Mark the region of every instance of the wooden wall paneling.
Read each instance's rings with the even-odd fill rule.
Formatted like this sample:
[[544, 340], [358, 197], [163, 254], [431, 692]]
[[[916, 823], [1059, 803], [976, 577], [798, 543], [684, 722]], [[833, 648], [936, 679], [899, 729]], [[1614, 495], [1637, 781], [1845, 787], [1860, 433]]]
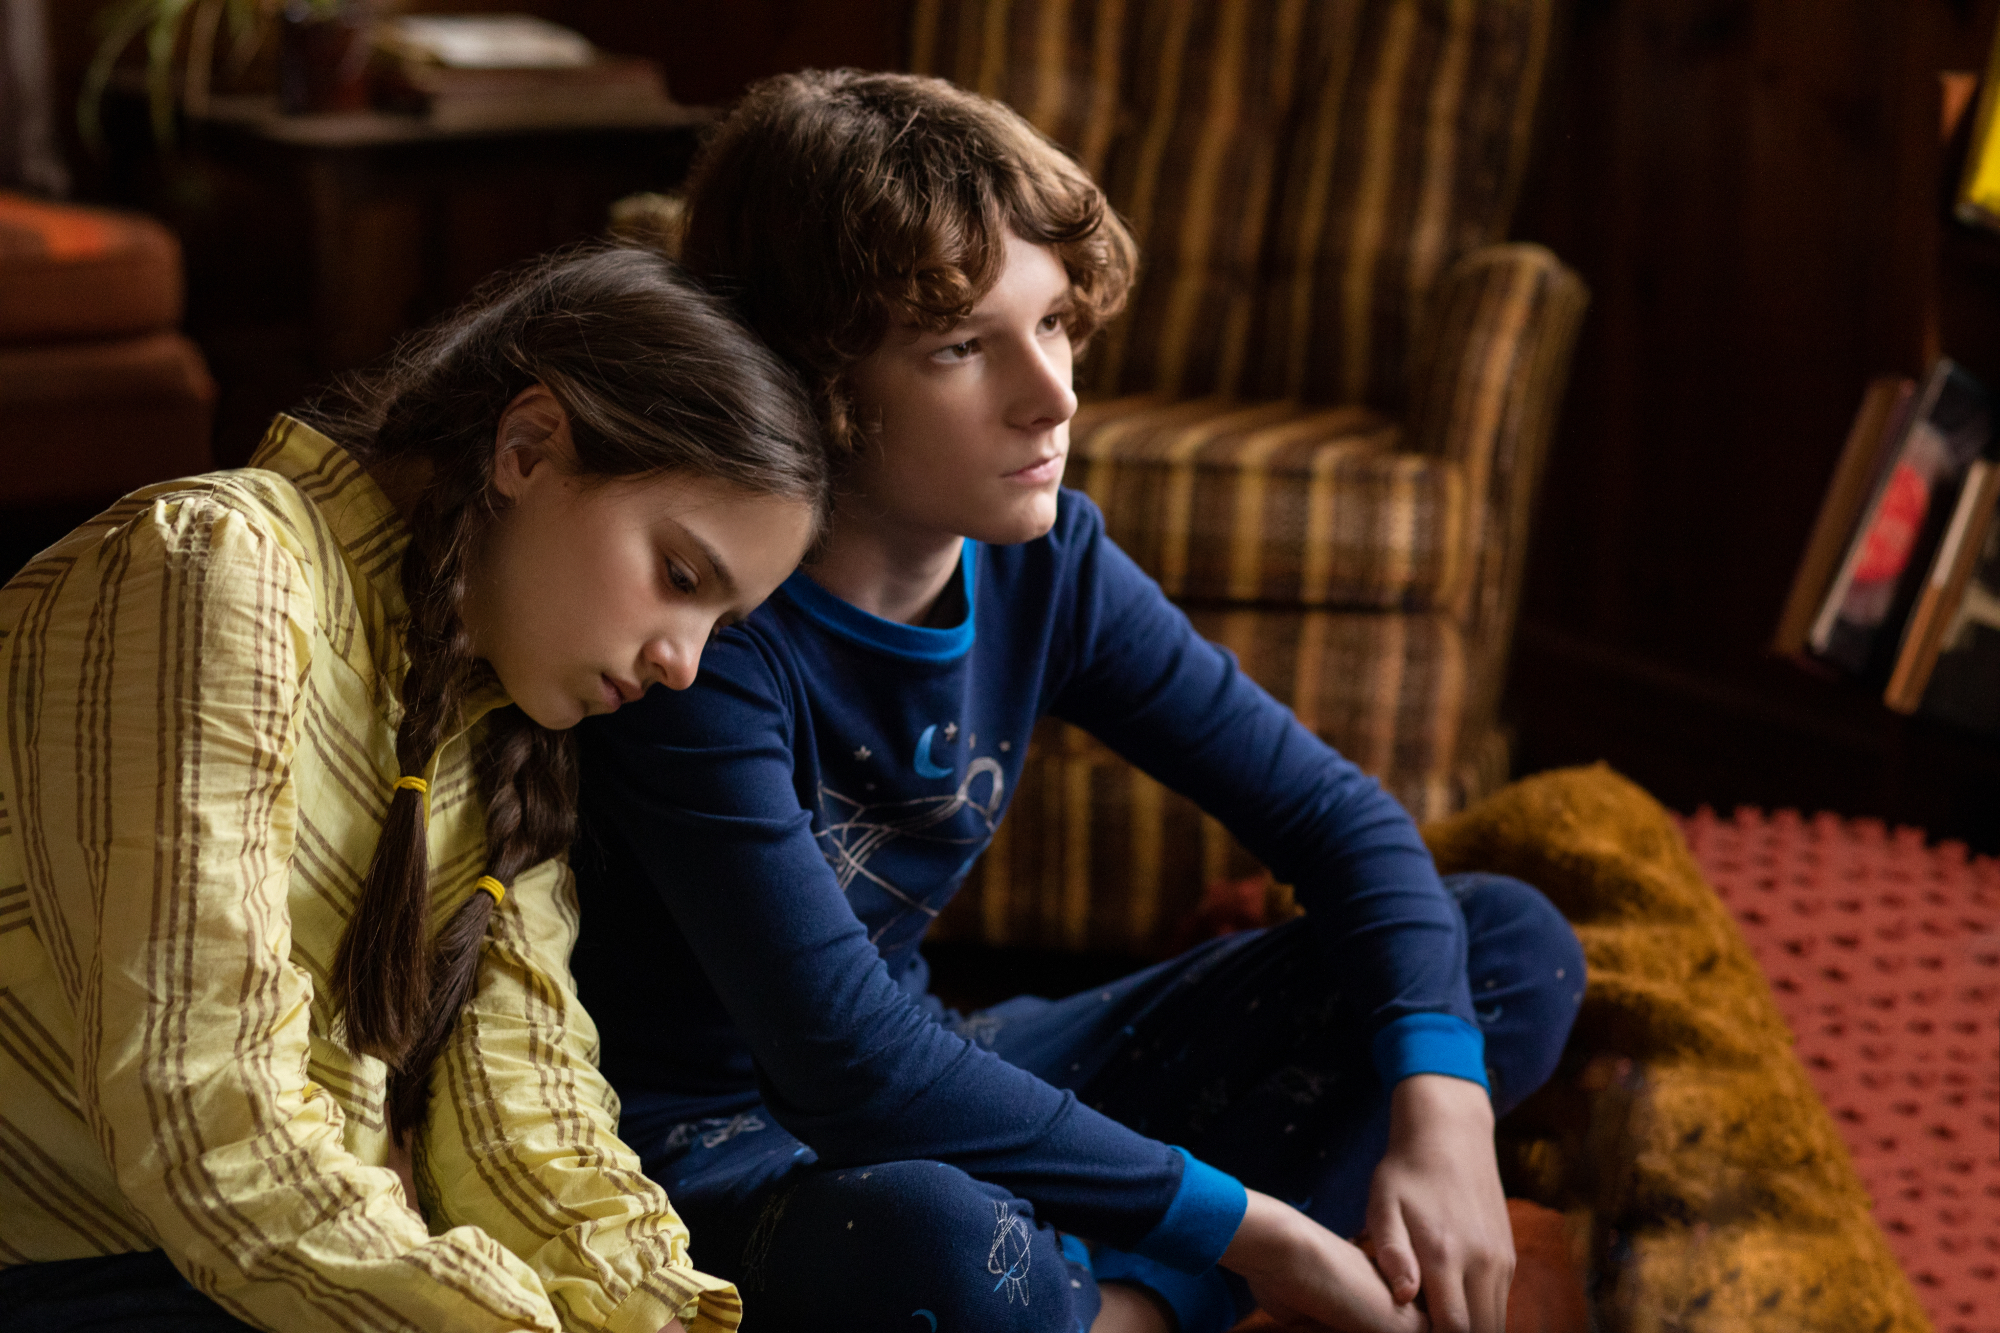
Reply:
[[[1711, 658], [1720, 642], [1761, 644], [1769, 629], [1761, 600], [1740, 595], [1747, 571], [1761, 591], [1773, 569], [1744, 570], [1742, 561], [1773, 558], [1744, 533], [1792, 522], [1802, 535], [1816, 507], [1818, 478], [1792, 476], [1804, 449], [1745, 447], [1756, 440], [1838, 439], [1858, 393], [1866, 305], [1859, 291], [1882, 197], [1880, 132], [1869, 119], [1874, 98], [1853, 93], [1862, 52], [1879, 49], [1882, 7], [1860, 0], [1828, 0], [1805, 16], [1805, 6], [1667, 3], [1580, 5], [1563, 116], [1548, 140], [1556, 165], [1526, 202], [1522, 230], [1572, 259], [1591, 283], [1596, 298], [1550, 474], [1528, 614], [1683, 663]], [[1852, 32], [1827, 34], [1843, 16]]]
[[[1930, 313], [1940, 235], [1937, 69], [1983, 67], [1997, 0], [1811, 0], [1577, 0], [1545, 138], [1517, 230], [1550, 245], [1581, 270], [1596, 294], [1543, 495], [1510, 696], [1526, 767], [1608, 758], [1676, 803], [1751, 801], [1880, 814], [2000, 841], [1967, 786], [2000, 778], [1994, 747], [1893, 717], [1862, 689], [1814, 680], [1763, 655], [1764, 646], [1864, 382], [1871, 373], [1922, 368], [1926, 325], [1953, 319]], [[1964, 319], [1944, 336], [1999, 343]], [[1983, 319], [2000, 306], [1969, 298], [1959, 304]]]
[[[1734, 439], [1700, 463], [1722, 479], [1717, 538], [1703, 547], [1698, 587], [1724, 589], [1713, 630], [1701, 637], [1711, 669], [1763, 653], [1866, 378], [1883, 370], [1917, 367], [1917, 349], [1908, 345], [1915, 301], [1881, 289], [1873, 274], [1895, 258], [1894, 202], [1906, 192], [1927, 195], [1936, 139], [1935, 81], [1908, 78], [1906, 53], [1922, 47], [1909, 32], [1910, 6], [1839, 0], [1815, 5], [1760, 5], [1751, 30], [1743, 117], [1747, 160], [1736, 236], [1740, 301], [1728, 314], [1736, 383], [1711, 408], [1729, 417]], [[1924, 111], [1914, 163], [1898, 130], [1907, 109]]]

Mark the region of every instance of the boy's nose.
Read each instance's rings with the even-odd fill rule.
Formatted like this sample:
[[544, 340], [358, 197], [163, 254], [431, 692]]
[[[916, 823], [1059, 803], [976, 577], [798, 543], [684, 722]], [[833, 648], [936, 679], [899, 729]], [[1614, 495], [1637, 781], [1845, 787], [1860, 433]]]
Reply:
[[1018, 395], [1017, 424], [1032, 428], [1050, 428], [1067, 422], [1077, 410], [1078, 400], [1073, 387], [1070, 358], [1066, 355], [1055, 354], [1038, 347], [1026, 359], [1023, 384]]

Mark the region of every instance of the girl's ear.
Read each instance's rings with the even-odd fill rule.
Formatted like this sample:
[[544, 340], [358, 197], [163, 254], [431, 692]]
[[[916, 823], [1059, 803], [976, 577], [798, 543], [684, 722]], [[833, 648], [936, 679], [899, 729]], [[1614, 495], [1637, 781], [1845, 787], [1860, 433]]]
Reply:
[[495, 431], [493, 470], [494, 487], [510, 501], [517, 500], [536, 474], [564, 474], [574, 469], [575, 457], [566, 411], [546, 386], [538, 382], [519, 393], [503, 411]]

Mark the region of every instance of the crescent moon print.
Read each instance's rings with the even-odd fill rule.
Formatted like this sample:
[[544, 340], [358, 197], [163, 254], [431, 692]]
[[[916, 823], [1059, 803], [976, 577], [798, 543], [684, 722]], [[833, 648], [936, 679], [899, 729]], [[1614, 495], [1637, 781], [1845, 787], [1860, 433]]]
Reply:
[[[922, 732], [915, 747], [914, 768], [919, 775], [926, 778], [946, 778], [952, 775], [953, 769], [935, 764], [931, 758], [931, 747], [933, 739], [939, 728], [933, 723]], [[948, 732], [947, 740], [951, 739]]]

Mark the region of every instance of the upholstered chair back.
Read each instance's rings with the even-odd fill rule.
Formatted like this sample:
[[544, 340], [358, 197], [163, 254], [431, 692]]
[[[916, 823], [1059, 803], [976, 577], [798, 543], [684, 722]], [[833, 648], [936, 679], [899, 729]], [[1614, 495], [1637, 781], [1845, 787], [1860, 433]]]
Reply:
[[913, 33], [913, 65], [1010, 103], [1093, 172], [1134, 231], [1145, 262], [1128, 316], [1107, 330], [1079, 370], [1079, 386], [1100, 395], [1156, 391], [1178, 399], [1211, 394], [1403, 410], [1411, 399], [1412, 357], [1439, 278], [1459, 256], [1505, 235], [1521, 183], [1553, 26], [1555, 0], [919, 0]]

